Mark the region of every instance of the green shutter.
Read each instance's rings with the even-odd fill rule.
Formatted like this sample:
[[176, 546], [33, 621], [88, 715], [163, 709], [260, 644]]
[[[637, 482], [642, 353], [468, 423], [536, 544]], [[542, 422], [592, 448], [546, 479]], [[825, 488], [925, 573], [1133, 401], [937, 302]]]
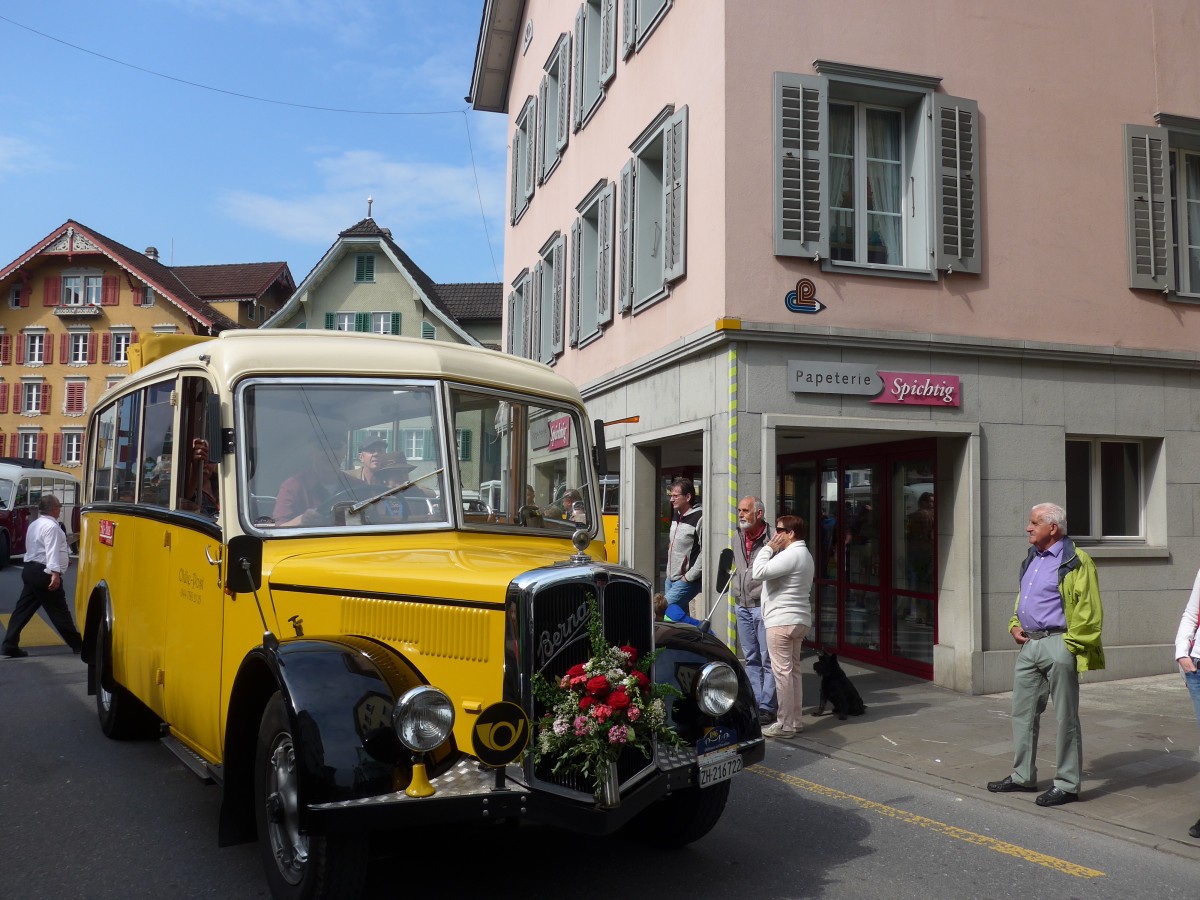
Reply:
[[325, 325], [324, 326], [326, 330], [335, 330], [336, 328], [335, 313], [325, 313], [324, 319]]
[[357, 332], [369, 332], [371, 329], [371, 318], [369, 313], [354, 313], [354, 330]]
[[401, 313], [397, 312], [391, 313], [390, 333], [393, 335], [401, 335]]
[[467, 429], [458, 429], [458, 459], [461, 461], [469, 461], [472, 456], [472, 432]]
[[436, 330], [434, 326], [428, 322], [422, 322], [422, 338], [426, 340], [432, 340], [436, 339]]

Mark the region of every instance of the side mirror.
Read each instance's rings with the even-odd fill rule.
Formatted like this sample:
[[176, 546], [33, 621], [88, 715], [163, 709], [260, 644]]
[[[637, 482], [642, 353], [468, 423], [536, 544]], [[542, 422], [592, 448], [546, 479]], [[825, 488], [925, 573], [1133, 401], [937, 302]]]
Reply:
[[734, 561], [734, 556], [731, 548], [727, 547], [721, 551], [719, 558], [716, 585], [718, 594], [724, 593], [732, 577]]
[[602, 477], [608, 474], [607, 465], [607, 454], [604, 430], [604, 421], [598, 418], [594, 420], [594, 460], [597, 471], [597, 475]]
[[227, 586], [233, 593], [253, 593], [261, 586], [262, 555], [262, 539], [252, 535], [239, 535], [232, 538], [227, 545]]

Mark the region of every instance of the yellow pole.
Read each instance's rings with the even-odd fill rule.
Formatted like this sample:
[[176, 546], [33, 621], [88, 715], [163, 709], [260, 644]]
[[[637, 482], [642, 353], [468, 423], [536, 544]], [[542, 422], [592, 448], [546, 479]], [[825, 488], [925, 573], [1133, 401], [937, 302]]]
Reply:
[[[737, 508], [739, 501], [737, 475], [737, 366], [736, 343], [731, 341], [729, 345], [729, 514], [728, 533], [731, 547], [734, 540], [741, 539], [737, 529]], [[737, 652], [737, 622], [731, 590], [728, 595], [727, 636], [726, 642], [732, 651]]]

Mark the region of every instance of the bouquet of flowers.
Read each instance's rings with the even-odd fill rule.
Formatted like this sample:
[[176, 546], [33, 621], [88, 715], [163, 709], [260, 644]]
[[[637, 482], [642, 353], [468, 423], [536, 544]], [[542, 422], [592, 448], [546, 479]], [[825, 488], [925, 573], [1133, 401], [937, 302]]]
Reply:
[[592, 656], [585, 662], [574, 666], [555, 682], [535, 673], [532, 680], [534, 694], [548, 712], [537, 721], [537, 739], [533, 750], [535, 762], [551, 761], [553, 773], [576, 773], [592, 781], [598, 797], [609, 769], [628, 745], [634, 747], [649, 759], [655, 737], [678, 747], [682, 741], [666, 722], [665, 699], [680, 694], [673, 686], [653, 683], [647, 673], [658, 651], [642, 655], [636, 648], [609, 646], [604, 638], [603, 626], [594, 597], [589, 597], [588, 632]]

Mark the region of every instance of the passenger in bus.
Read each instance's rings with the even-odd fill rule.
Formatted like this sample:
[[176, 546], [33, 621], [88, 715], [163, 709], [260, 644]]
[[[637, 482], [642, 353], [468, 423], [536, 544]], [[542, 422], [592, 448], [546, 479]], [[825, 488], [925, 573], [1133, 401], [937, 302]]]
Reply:
[[[379, 439], [367, 443], [361, 446], [358, 455], [358, 466], [353, 475], [367, 484], [378, 485], [382, 486], [386, 481], [382, 476], [381, 464], [387, 453], [387, 444], [385, 440]], [[403, 453], [397, 454], [403, 459]]]
[[342, 470], [341, 461], [345, 457], [347, 446], [344, 438], [330, 438], [319, 433], [310, 434], [306, 450], [306, 466], [282, 482], [277, 495], [272, 517], [276, 526], [315, 526], [327, 521], [324, 506], [344, 485], [340, 483], [349, 480]]
[[217, 478], [217, 465], [209, 460], [209, 445], [207, 439], [195, 438], [192, 442], [192, 458], [189, 462], [188, 473], [187, 497], [181, 503], [181, 508], [200, 512], [215, 518], [219, 511], [219, 494]]

